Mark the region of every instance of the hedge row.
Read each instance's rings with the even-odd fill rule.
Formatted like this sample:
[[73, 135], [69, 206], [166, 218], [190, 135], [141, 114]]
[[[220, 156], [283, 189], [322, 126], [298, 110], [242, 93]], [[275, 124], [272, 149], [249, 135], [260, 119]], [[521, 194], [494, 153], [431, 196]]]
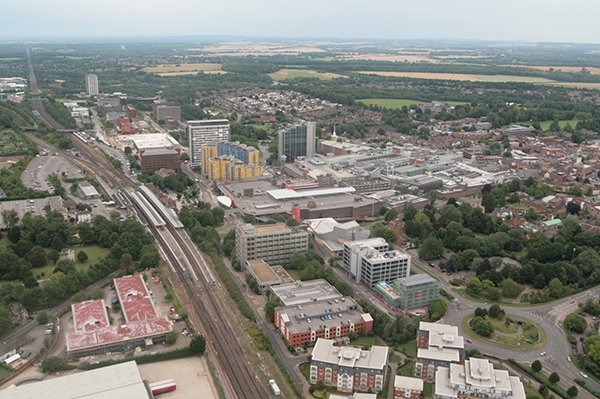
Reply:
[[207, 253], [211, 259], [221, 279], [228, 291], [231, 297], [233, 298], [242, 314], [247, 318], [255, 322], [255, 317], [254, 313], [246, 301], [241, 291], [226, 267], [219, 255], [216, 251], [211, 251]]
[[563, 388], [555, 384], [550, 383], [547, 377], [539, 373], [535, 373], [531, 368], [527, 366], [522, 364], [511, 358], [509, 358], [508, 361], [526, 373], [533, 378], [538, 382], [547, 386], [551, 390], [556, 393], [564, 399], [573, 399], [566, 392]]

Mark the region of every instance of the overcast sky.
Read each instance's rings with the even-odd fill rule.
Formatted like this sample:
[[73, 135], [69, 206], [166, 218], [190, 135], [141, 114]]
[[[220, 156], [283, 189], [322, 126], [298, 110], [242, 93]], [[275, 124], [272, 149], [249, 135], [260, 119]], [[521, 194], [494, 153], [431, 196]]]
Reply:
[[42, 37], [93, 37], [144, 36], [225, 35], [255, 37], [409, 39], [464, 39], [600, 43], [600, 30], [597, 25], [600, 14], [600, 1], [594, 0], [368, 0], [149, 0], [3, 0], [1, 8], [3, 17], [0, 32], [1, 38]]

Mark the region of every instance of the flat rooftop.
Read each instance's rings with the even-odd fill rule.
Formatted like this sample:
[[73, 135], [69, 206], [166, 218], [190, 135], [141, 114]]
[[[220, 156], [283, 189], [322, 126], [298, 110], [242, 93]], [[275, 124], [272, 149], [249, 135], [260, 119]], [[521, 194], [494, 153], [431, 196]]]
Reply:
[[284, 306], [294, 306], [312, 302], [316, 299], [317, 301], [326, 300], [335, 300], [341, 298], [342, 296], [337, 289], [330, 284], [324, 279], [310, 280], [312, 281], [299, 282], [272, 287], [272, 293], [279, 298]]
[[458, 335], [458, 328], [455, 326], [443, 324], [425, 322], [421, 321], [419, 325], [419, 330], [428, 331], [430, 335], [435, 334], [445, 334]]
[[262, 285], [270, 283], [280, 283], [281, 281], [268, 264], [262, 259], [255, 259], [247, 261], [248, 267], [252, 272], [258, 281], [259, 284]]
[[436, 348], [434, 349], [418, 349], [417, 358], [419, 359], [423, 359], [438, 360], [448, 362], [460, 363], [460, 355], [458, 349], [450, 348]]
[[118, 325], [112, 325], [102, 328], [96, 330], [76, 332], [67, 335], [67, 352], [69, 352], [114, 343], [125, 343], [129, 340], [144, 337], [151, 337], [159, 335], [164, 335], [172, 330], [172, 322], [165, 318], [156, 318], [158, 319], [134, 321]]
[[145, 284], [141, 275], [135, 275], [114, 279], [115, 289], [119, 298], [124, 315], [127, 322], [151, 319], [157, 318], [158, 316]]
[[418, 274], [395, 280], [401, 285], [407, 287], [415, 286], [438, 282], [427, 274], [423, 273], [424, 274]]
[[[278, 200], [274, 199], [268, 192], [277, 188], [268, 181], [264, 180], [256, 180], [258, 181], [236, 182], [223, 183], [218, 185], [219, 189], [227, 196], [234, 199], [237, 208], [239, 208], [245, 213], [259, 216], [268, 215], [272, 215], [276, 213], [284, 213], [291, 214], [292, 206], [299, 205], [301, 209], [307, 209], [309, 201], [313, 201], [316, 207], [310, 209], [323, 211], [324, 216], [328, 209], [352, 207], [364, 207], [380, 203], [379, 199], [366, 197], [365, 195], [348, 192], [339, 192], [335, 193], [329, 192], [325, 195], [311, 198], [303, 197], [308, 190], [299, 190], [298, 193], [303, 193], [301, 198], [289, 198]], [[244, 196], [244, 190], [252, 188], [253, 192], [252, 196]], [[360, 198], [359, 202], [355, 202], [355, 198]]]
[[135, 361], [123, 363], [88, 371], [75, 373], [57, 378], [50, 378], [43, 381], [16, 386], [12, 385], [6, 389], [0, 391], [0, 398], [39, 399], [37, 398], [52, 399], [97, 399], [116, 398], [139, 399], [149, 399], [149, 395]]
[[387, 363], [388, 351], [388, 347], [373, 346], [371, 350], [367, 351], [352, 347], [345, 346], [341, 347], [333, 346], [335, 341], [319, 338], [313, 350], [312, 357], [312, 362], [320, 362], [332, 364], [336, 364], [340, 366], [352, 368], [368, 369], [383, 370]]
[[109, 325], [109, 320], [103, 300], [94, 300], [92, 301], [88, 301], [77, 303], [71, 305], [73, 314], [75, 331], [91, 331], [103, 328]]
[[368, 318], [363, 317], [363, 313], [353, 299], [348, 297], [333, 301], [329, 300], [324, 301], [310, 302], [303, 305], [288, 306], [277, 309], [278, 314], [286, 314], [291, 322], [287, 327], [292, 334], [303, 332], [310, 330], [318, 330], [350, 324], [355, 324], [364, 321], [368, 321]]
[[179, 147], [180, 145], [173, 137], [168, 134], [160, 133], [155, 133], [153, 134], [142, 134], [128, 135], [118, 136], [117, 138], [119, 141], [124, 143], [129, 142], [133, 142], [138, 149], [164, 148], [167, 147]]

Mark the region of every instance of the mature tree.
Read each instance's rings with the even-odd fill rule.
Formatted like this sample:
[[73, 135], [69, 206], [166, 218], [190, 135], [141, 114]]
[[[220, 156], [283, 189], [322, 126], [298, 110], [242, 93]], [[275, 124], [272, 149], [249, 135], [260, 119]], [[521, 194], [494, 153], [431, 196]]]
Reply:
[[77, 258], [78, 262], [83, 263], [87, 261], [88, 260], [88, 256], [86, 252], [81, 250], [77, 254]]
[[442, 298], [438, 298], [430, 304], [429, 308], [429, 312], [430, 318], [433, 321], [439, 320], [440, 318], [444, 316], [448, 308], [448, 305], [446, 300]]
[[440, 216], [438, 222], [444, 227], [448, 226], [451, 222], [455, 222], [462, 223], [462, 215], [460, 211], [453, 205], [446, 205], [439, 209]]
[[40, 325], [47, 324], [49, 320], [49, 318], [48, 314], [44, 311], [41, 311], [37, 314], [36, 319], [36, 320]]
[[33, 268], [44, 267], [47, 263], [47, 259], [45, 250], [41, 246], [36, 246], [30, 251], [25, 255], [25, 260], [30, 263]]
[[576, 386], [572, 386], [568, 388], [567, 391], [566, 391], [569, 396], [569, 397], [574, 398], [578, 395], [578, 389]]
[[90, 294], [90, 298], [94, 300], [98, 300], [103, 298], [104, 294], [104, 290], [99, 286], [93, 288]]
[[1, 213], [2, 219], [7, 228], [10, 229], [16, 226], [18, 226], [17, 225], [19, 221], [19, 217], [17, 211], [13, 209], [6, 209], [8, 210], [3, 210]]
[[487, 309], [483, 308], [477, 307], [474, 312], [475, 317], [485, 318], [488, 314]]
[[500, 318], [498, 317], [502, 314], [502, 310], [501, 307], [497, 304], [493, 304], [489, 309], [489, 316], [493, 318]]
[[0, 335], [5, 333], [10, 330], [13, 324], [12, 323], [12, 319], [11, 314], [9, 309], [4, 306], [0, 306]]
[[272, 322], [274, 319], [274, 309], [277, 307], [281, 306], [281, 302], [279, 298], [273, 298], [269, 300], [265, 304], [264, 308], [266, 318]]
[[192, 339], [190, 343], [189, 348], [196, 354], [202, 355], [205, 351], [206, 347], [206, 341], [204, 336], [200, 334], [196, 334]]
[[396, 208], [392, 207], [385, 213], [384, 219], [386, 222], [390, 222], [391, 221], [397, 217], [397, 212]]
[[558, 383], [560, 380], [560, 379], [559, 375], [555, 372], [553, 372], [549, 377], [549, 381], [554, 384]]
[[481, 205], [485, 208], [485, 212], [488, 213], [492, 212], [498, 204], [497, 201], [496, 197], [491, 193], [484, 193], [486, 194], [483, 194]]
[[548, 393], [548, 388], [546, 384], [540, 384], [539, 388], [538, 389], [538, 393], [544, 397], [544, 398], [547, 397]]
[[542, 364], [539, 360], [535, 360], [531, 365], [532, 370], [537, 373], [541, 371], [542, 369]]
[[501, 284], [501, 292], [503, 297], [512, 298], [517, 298], [518, 296], [525, 288], [523, 285], [519, 284], [512, 279], [508, 278], [503, 280]]
[[[576, 313], [573, 313], [566, 316], [564, 321], [564, 325], [566, 329], [582, 334], [586, 331], [587, 327], [587, 320]], [[598, 359], [600, 362], [600, 354]], [[599, 348], [600, 350], [600, 345]]]
[[483, 289], [483, 285], [481, 281], [476, 277], [472, 277], [469, 281], [467, 285], [467, 291], [471, 292], [472, 293], [478, 293]]
[[429, 237], [423, 242], [419, 248], [418, 253], [420, 258], [426, 260], [434, 259], [439, 258], [443, 254], [444, 250], [443, 244], [442, 240], [438, 239], [434, 237]]
[[381, 223], [375, 223], [371, 228], [371, 237], [381, 237], [385, 239], [388, 244], [392, 244], [396, 240], [396, 236], [397, 236], [395, 231], [387, 227]]
[[405, 210], [403, 216], [403, 220], [406, 222], [411, 220], [415, 217], [418, 212], [418, 211], [411, 203]]
[[581, 210], [581, 206], [577, 203], [573, 201], [571, 201], [567, 203], [566, 207], [566, 211], [569, 213], [574, 215], [579, 213]]
[[[587, 354], [596, 362], [600, 362], [600, 334], [594, 334], [585, 338], [584, 342], [587, 348]], [[566, 324], [566, 318], [565, 321]]]
[[76, 303], [83, 302], [89, 299], [89, 298], [86, 292], [84, 291], [79, 291], [73, 295], [72, 296], [70, 301], [72, 302], [70, 303]]
[[176, 331], [172, 331], [168, 333], [167, 333], [165, 337], [165, 343], [168, 345], [173, 345], [177, 341], [179, 334], [180, 333]]
[[494, 328], [492, 324], [488, 321], [480, 317], [474, 317], [471, 321], [471, 329], [477, 334], [484, 337], [489, 337], [494, 333]]
[[52, 356], [43, 360], [42, 363], [41, 368], [44, 373], [48, 373], [52, 372], [68, 370], [74, 369], [75, 367], [70, 365], [68, 359], [56, 356]]

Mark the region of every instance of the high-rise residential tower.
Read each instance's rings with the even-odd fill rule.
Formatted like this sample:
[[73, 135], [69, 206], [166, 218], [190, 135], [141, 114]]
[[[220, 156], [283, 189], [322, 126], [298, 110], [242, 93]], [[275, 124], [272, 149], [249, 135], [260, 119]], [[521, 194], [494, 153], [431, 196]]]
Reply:
[[85, 78], [86, 92], [88, 96], [94, 96], [99, 95], [99, 90], [98, 79], [97, 75], [93, 74], [85, 74]]
[[192, 165], [202, 165], [202, 146], [211, 143], [221, 140], [222, 141], [229, 141], [230, 135], [230, 127], [228, 119], [216, 119], [214, 120], [204, 120], [188, 121], [186, 132], [188, 136], [191, 161]]

